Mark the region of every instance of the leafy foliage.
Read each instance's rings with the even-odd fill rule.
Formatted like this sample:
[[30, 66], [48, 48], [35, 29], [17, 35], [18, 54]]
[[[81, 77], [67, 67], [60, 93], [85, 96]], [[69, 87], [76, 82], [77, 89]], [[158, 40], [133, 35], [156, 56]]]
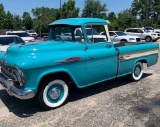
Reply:
[[158, 27], [160, 19], [160, 0], [134, 0], [131, 7], [132, 11], [132, 15], [137, 16], [138, 16], [141, 21], [142, 21], [144, 27], [145, 26], [154, 26], [154, 24], [156, 24], [155, 26]]
[[61, 8], [60, 11], [61, 15], [60, 13], [61, 16], [59, 17], [64, 18], [70, 18], [79, 17], [78, 13], [79, 15], [79, 11], [80, 9], [75, 7], [75, 1], [73, 0], [68, 0], [68, 2], [63, 4], [62, 6], [62, 10]]
[[107, 8], [106, 9], [107, 5], [106, 4], [102, 5], [101, 6], [100, 0], [86, 0], [85, 2], [84, 9], [82, 11], [82, 17], [93, 17], [102, 18], [106, 18], [106, 14]]
[[4, 26], [6, 14], [4, 10], [4, 7], [1, 3], [0, 5], [0, 29], [5, 29], [5, 24]]
[[25, 29], [29, 30], [33, 28], [33, 22], [31, 17], [29, 13], [28, 12], [24, 12], [22, 17], [23, 19], [23, 23], [25, 27]]
[[108, 15], [107, 19], [110, 21], [109, 30], [118, 30], [119, 28], [117, 17], [115, 13], [114, 12], [110, 12]]
[[[110, 21], [109, 29], [112, 30], [123, 30], [129, 27], [136, 27], [151, 26], [155, 28], [160, 28], [160, 0], [133, 0], [131, 7], [127, 9], [123, 10], [117, 14], [113, 13], [115, 12], [110, 12], [107, 16], [106, 12], [108, 11], [107, 9], [107, 5], [105, 4], [101, 4], [101, 0], [85, 0], [84, 8], [82, 11], [81, 17], [91, 17], [102, 18], [106, 19]], [[13, 15], [10, 11], [6, 12], [5, 13], [3, 4], [0, 4], [0, 29], [12, 29], [19, 30], [25, 27], [25, 29], [33, 29], [37, 31], [38, 33], [41, 32], [48, 32], [49, 30], [47, 25], [54, 21], [59, 19], [66, 18], [80, 17], [79, 12], [80, 12], [80, 8], [76, 8], [75, 3], [76, 5], [76, 0], [68, 0], [68, 1], [64, 3], [61, 7], [61, 8], [57, 9], [45, 7], [33, 8], [32, 11], [33, 16], [29, 15], [31, 14], [27, 12], [24, 12], [21, 18], [19, 15]]]
[[32, 9], [33, 16], [35, 17], [34, 22], [34, 26], [37, 31], [41, 31], [44, 32], [48, 31], [48, 24], [52, 22], [50, 21], [54, 21], [56, 18], [55, 14], [56, 15], [55, 11], [56, 13], [55, 9], [51, 8], [53, 9], [51, 9], [47, 7], [40, 7], [42, 8], [38, 8]]

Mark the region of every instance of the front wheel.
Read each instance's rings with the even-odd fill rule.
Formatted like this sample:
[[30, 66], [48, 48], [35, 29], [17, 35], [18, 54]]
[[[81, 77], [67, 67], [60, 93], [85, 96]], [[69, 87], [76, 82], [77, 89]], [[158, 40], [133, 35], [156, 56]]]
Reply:
[[140, 80], [143, 74], [143, 63], [139, 62], [138, 61], [135, 65], [131, 75], [131, 80], [136, 81]]
[[48, 109], [46, 110], [53, 109], [59, 107], [64, 104], [68, 96], [69, 92], [68, 86], [65, 81], [64, 81], [60, 79], [54, 79], [56, 80], [52, 80], [45, 84], [43, 84], [43, 86], [38, 96], [38, 100], [40, 104], [43, 108]]
[[146, 42], [151, 42], [152, 40], [153, 39], [149, 36], [148, 35], [145, 39]]

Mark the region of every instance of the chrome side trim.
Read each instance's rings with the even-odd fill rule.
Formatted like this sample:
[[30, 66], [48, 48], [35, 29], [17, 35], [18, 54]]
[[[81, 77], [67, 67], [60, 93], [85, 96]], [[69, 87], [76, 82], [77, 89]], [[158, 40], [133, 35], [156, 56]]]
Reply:
[[130, 53], [119, 55], [119, 58], [120, 62], [123, 61], [136, 58], [140, 57], [145, 56], [156, 54], [158, 54], [158, 50], [148, 50], [150, 51], [145, 51], [133, 53]]
[[71, 58], [65, 59], [55, 61], [55, 62], [62, 63], [66, 63], [78, 61], [82, 60], [82, 58], [80, 57], [75, 57]]

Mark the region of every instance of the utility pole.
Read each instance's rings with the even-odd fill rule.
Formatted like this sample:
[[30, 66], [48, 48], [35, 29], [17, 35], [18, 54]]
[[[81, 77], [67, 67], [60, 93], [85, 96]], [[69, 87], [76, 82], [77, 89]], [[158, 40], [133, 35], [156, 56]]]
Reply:
[[147, 7], [148, 3], [147, 5], [147, 0], [145, 0], [145, 23], [144, 27], [146, 27], [147, 23], [146, 24], [147, 20]]
[[151, 1], [151, 26], [152, 28], [153, 20], [153, 1]]
[[60, 1], [60, 20], [62, 18], [61, 9], [61, 0]]

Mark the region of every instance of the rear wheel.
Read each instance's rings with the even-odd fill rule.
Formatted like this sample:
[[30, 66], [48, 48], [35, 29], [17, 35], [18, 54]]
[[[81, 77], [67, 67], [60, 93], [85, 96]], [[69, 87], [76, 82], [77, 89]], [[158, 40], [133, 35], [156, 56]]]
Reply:
[[131, 80], [136, 81], [140, 80], [143, 74], [143, 63], [139, 62], [138, 61], [135, 65], [131, 75]]
[[45, 85], [44, 83], [40, 91], [38, 96], [38, 100], [40, 104], [43, 108], [48, 109], [46, 110], [53, 109], [59, 107], [64, 104], [67, 99], [69, 92], [68, 86], [64, 80], [60, 79], [55, 79], [48, 81]]

